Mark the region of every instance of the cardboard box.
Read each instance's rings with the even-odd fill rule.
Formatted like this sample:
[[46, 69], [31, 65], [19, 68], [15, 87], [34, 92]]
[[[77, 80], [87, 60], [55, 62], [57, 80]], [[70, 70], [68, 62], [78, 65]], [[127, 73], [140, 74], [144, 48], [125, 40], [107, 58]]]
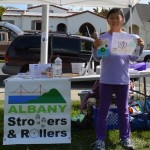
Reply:
[[48, 77], [47, 74], [48, 71], [49, 73], [51, 66], [51, 64], [29, 64], [29, 69], [31, 77], [36, 77], [34, 78], [39, 77]]

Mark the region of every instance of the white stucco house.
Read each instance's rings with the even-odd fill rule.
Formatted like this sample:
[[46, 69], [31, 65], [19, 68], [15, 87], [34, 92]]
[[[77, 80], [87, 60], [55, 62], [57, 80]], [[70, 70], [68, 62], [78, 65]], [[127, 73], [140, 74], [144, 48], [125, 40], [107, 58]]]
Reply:
[[[61, 32], [73, 34], [79, 34], [79, 33], [86, 36], [92, 35], [93, 32], [96, 31], [99, 33], [107, 31], [109, 27], [108, 27], [106, 18], [100, 16], [93, 12], [89, 11], [81, 11], [75, 12], [71, 10], [56, 6], [52, 5], [50, 5], [49, 10], [49, 31], [54, 32]], [[16, 10], [9, 9], [4, 13], [2, 17], [2, 21], [7, 21], [14, 24], [24, 31], [39, 31], [41, 30], [42, 18], [42, 7], [41, 5], [37, 6], [34, 6], [34, 7], [30, 5], [27, 9], [28, 10], [20, 10], [14, 9]], [[136, 4], [132, 9], [132, 33], [138, 34], [138, 35], [144, 39], [145, 43], [145, 49], [150, 49], [150, 4]], [[130, 13], [129, 9], [123, 9], [125, 17], [124, 30], [127, 32], [131, 33], [131, 20]]]
[[[138, 5], [134, 5], [136, 6], [132, 8], [132, 33], [136, 34], [143, 38], [145, 43], [145, 49], [149, 49], [150, 51], [150, 4], [136, 4]], [[122, 9], [124, 10], [125, 20], [124, 28], [125, 30], [126, 31], [130, 33], [131, 31], [131, 19], [129, 9]]]
[[[90, 11], [82, 11], [74, 12], [64, 8], [52, 5], [50, 5], [49, 14], [49, 30], [53, 32], [63, 32], [73, 34], [81, 33], [83, 35], [87, 35], [88, 33], [92, 33], [95, 31], [99, 32], [97, 33], [104, 32], [107, 30], [107, 22], [105, 18], [98, 15], [97, 14]], [[25, 31], [38, 30], [36, 31], [41, 30], [42, 12], [42, 6], [41, 5], [33, 7], [28, 7], [28, 9], [26, 10], [16, 10], [9, 9], [3, 14], [2, 19], [3, 21], [7, 21], [16, 25], [17, 26], [21, 29]]]

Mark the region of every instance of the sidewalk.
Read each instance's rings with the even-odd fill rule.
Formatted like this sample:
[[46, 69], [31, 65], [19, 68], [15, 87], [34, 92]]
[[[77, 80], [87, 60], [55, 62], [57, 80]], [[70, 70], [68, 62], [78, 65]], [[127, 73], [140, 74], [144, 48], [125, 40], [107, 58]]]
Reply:
[[79, 93], [83, 90], [71, 90], [71, 100], [80, 100], [80, 96], [77, 94]]
[[5, 92], [4, 88], [0, 88], [0, 100], [4, 100]]

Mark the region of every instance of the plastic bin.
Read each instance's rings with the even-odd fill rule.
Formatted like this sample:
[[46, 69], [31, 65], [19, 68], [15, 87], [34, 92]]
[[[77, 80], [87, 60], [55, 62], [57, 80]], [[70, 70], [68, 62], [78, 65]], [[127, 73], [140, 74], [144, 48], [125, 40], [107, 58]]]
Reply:
[[[107, 121], [107, 129], [110, 130], [118, 129], [118, 117], [117, 108], [110, 108], [109, 111]], [[96, 120], [97, 116], [98, 108], [97, 109], [94, 105], [93, 107], [94, 117], [94, 126], [96, 126]]]
[[83, 90], [85, 91], [80, 91], [82, 92], [78, 93], [78, 96], [80, 96], [81, 103], [83, 101], [86, 95], [90, 92], [92, 91], [90, 90]]
[[82, 68], [84, 68], [85, 64], [86, 63], [71, 63], [72, 71], [72, 73], [80, 73]]

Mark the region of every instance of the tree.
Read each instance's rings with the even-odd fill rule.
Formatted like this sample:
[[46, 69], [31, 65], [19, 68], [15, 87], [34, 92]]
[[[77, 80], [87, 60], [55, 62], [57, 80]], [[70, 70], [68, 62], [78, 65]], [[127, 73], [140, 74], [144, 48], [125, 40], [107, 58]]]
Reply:
[[0, 6], [0, 21], [1, 21], [3, 13], [8, 9], [4, 8], [6, 7]]
[[102, 6], [101, 12], [98, 7], [94, 8], [93, 7], [93, 11], [100, 16], [105, 17], [106, 17], [109, 10], [103, 7]]
[[93, 11], [97, 14], [101, 13], [100, 12], [98, 7], [94, 8], [93, 7]]
[[103, 6], [102, 9], [100, 13], [100, 15], [106, 17], [109, 10], [104, 8]]

